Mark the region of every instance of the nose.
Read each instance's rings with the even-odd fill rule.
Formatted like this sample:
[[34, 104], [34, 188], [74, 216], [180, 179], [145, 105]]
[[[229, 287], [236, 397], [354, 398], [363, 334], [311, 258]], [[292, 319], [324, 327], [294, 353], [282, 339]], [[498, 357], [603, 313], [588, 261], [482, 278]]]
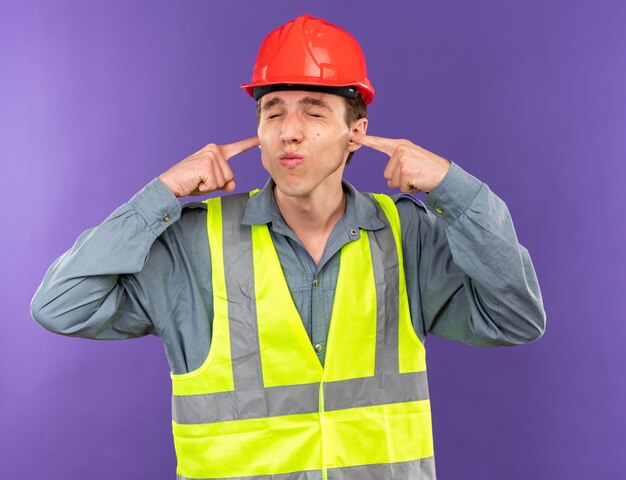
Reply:
[[302, 141], [303, 137], [302, 125], [297, 114], [293, 113], [287, 113], [284, 117], [281, 127], [281, 131], [280, 140], [285, 143], [299, 143]]

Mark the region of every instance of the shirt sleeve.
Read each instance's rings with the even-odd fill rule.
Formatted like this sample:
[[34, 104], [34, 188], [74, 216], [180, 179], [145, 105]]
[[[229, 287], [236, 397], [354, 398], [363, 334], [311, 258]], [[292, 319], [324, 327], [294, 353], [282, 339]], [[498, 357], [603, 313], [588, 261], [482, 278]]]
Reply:
[[168, 272], [173, 271], [174, 258], [167, 254], [168, 249], [165, 242], [154, 242], [166, 229], [180, 218], [182, 208], [180, 202], [162, 182], [156, 177], [129, 201], [118, 208], [101, 224], [82, 233], [73, 246], [51, 265], [31, 302], [31, 316], [49, 331], [70, 336], [98, 339], [123, 339], [158, 333], [158, 325], [164, 323], [167, 310], [159, 310], [159, 303], [170, 287], [167, 282]]
[[543, 334], [546, 320], [538, 280], [527, 249], [519, 244], [510, 214], [505, 203], [490, 190], [488, 186], [465, 171], [453, 162], [445, 177], [426, 197], [426, 206], [407, 194], [396, 200], [401, 217], [407, 281], [411, 311], [416, 331], [422, 339], [429, 333], [445, 338], [479, 346], [518, 345], [535, 340]]

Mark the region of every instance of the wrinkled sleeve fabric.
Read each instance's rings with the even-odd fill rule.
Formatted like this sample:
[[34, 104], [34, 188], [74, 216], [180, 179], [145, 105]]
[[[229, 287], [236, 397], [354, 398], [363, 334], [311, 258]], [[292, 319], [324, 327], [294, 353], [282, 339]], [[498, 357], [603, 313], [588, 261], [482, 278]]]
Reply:
[[426, 197], [426, 206], [408, 195], [402, 195], [396, 199], [401, 218], [405, 269], [414, 328], [422, 340], [428, 333], [477, 346], [519, 345], [535, 340], [543, 334], [546, 320], [538, 280], [529, 254], [526, 248], [519, 244], [510, 214], [505, 203], [486, 185], [453, 162], [445, 177]]
[[118, 208], [101, 224], [82, 233], [71, 248], [51, 265], [31, 302], [31, 316], [49, 331], [70, 336], [98, 339], [124, 339], [159, 333], [166, 324], [173, 287], [168, 280], [175, 269], [176, 257], [166, 236], [155, 242], [163, 232], [180, 218], [182, 205], [163, 183], [155, 178], [129, 201]]

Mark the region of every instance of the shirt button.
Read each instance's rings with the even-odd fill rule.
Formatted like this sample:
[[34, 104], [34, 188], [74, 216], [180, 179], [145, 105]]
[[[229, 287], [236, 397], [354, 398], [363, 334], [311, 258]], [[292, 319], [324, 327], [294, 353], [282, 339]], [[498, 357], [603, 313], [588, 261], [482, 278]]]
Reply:
[[167, 214], [163, 217], [163, 221], [165, 222], [169, 222], [171, 220], [171, 216], [168, 214]]
[[356, 236], [358, 232], [357, 231], [356, 229], [351, 229], [350, 231], [350, 235], [352, 236]]
[[319, 281], [317, 278], [313, 281], [313, 285], [316, 287], [318, 287], [319, 283]]
[[440, 208], [436, 207], [435, 210], [437, 213], [442, 214], [443, 214], [443, 210]]
[[324, 347], [320, 344], [316, 344], [314, 347], [314, 350], [318, 353], [322, 352], [323, 348]]

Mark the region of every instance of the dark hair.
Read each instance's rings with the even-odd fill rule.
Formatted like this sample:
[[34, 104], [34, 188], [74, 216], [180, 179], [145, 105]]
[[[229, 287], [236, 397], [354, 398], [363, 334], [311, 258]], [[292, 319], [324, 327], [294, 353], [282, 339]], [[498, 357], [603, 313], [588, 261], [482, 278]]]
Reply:
[[[360, 94], [354, 99], [349, 99], [344, 97], [346, 107], [345, 116], [345, 121], [349, 128], [353, 122], [359, 119], [367, 117], [367, 107], [362, 98]], [[350, 152], [347, 158], [346, 165], [349, 164], [351, 159], [355, 152]]]
[[[367, 107], [359, 94], [355, 99], [351, 99], [343, 97], [346, 106], [344, 119], [348, 127], [351, 127], [353, 122], [359, 119], [367, 117]], [[261, 113], [261, 97], [257, 102], [257, 125], [259, 125]], [[347, 158], [346, 165], [349, 164], [352, 157], [355, 152], [350, 152]]]

